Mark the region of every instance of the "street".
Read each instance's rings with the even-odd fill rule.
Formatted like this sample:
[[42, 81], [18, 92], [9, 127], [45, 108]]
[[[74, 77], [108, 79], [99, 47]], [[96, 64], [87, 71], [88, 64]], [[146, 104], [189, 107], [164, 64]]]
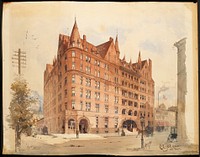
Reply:
[[[198, 147], [193, 145], [181, 146], [175, 142], [169, 145], [168, 143], [166, 146], [166, 141], [168, 134], [167, 132], [157, 133], [152, 137], [144, 137], [144, 144], [148, 145], [143, 149], [141, 149], [141, 137], [136, 138], [136, 135], [122, 136], [118, 136], [116, 133], [115, 136], [102, 137], [105, 135], [84, 134], [80, 134], [80, 138], [76, 139], [74, 134], [70, 137], [64, 134], [60, 135], [55, 135], [51, 136], [47, 135], [38, 135], [34, 138], [35, 137], [27, 137], [23, 136], [22, 140], [22, 144], [21, 151], [17, 154], [29, 154], [36, 155], [40, 154], [57, 155], [93, 154], [117, 155], [132, 155], [149, 154], [153, 155], [154, 154], [193, 154], [197, 153]], [[150, 145], [146, 144], [150, 142]], [[165, 143], [165, 145], [159, 145]]]

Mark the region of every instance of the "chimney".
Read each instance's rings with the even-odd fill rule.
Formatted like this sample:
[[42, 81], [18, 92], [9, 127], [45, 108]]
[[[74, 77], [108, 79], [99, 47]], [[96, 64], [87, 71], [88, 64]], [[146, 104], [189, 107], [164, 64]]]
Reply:
[[150, 77], [152, 77], [152, 61], [153, 60], [149, 59], [149, 65]]
[[86, 41], [86, 35], [83, 35], [83, 40]]
[[113, 38], [111, 37], [110, 36], [109, 41], [113, 41]]

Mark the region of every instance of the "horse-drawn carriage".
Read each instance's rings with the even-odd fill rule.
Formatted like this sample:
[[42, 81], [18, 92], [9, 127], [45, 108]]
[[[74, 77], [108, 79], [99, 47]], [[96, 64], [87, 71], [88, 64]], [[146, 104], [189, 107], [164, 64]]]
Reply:
[[177, 132], [177, 128], [175, 127], [171, 127], [170, 133], [167, 139], [167, 142], [173, 142], [177, 140], [177, 135], [178, 137]]

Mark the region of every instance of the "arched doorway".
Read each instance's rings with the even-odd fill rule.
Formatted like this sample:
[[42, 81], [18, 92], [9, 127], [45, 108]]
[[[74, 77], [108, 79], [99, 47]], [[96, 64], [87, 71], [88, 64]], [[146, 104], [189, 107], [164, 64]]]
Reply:
[[85, 119], [81, 119], [79, 123], [79, 132], [82, 133], [88, 133], [88, 121]]
[[136, 125], [135, 121], [131, 120], [125, 120], [122, 125], [123, 128], [127, 128], [127, 130], [133, 132], [133, 130], [137, 128], [137, 123]]

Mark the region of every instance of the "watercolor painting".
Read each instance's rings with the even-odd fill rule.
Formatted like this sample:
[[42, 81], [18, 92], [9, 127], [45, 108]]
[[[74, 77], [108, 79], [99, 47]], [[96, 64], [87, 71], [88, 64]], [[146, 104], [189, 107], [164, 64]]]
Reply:
[[197, 3], [168, 2], [52, 2], [12, 2], [3, 4], [3, 14], [2, 23], [3, 41], [2, 45], [3, 51], [3, 154], [44, 155], [66, 155], [89, 154], [120, 155], [170, 155], [199, 154], [198, 98], [197, 21]]

